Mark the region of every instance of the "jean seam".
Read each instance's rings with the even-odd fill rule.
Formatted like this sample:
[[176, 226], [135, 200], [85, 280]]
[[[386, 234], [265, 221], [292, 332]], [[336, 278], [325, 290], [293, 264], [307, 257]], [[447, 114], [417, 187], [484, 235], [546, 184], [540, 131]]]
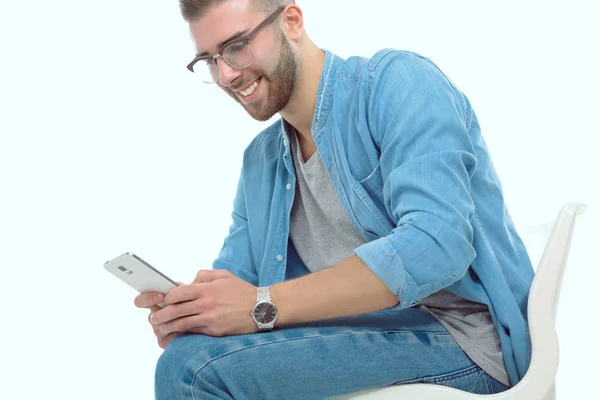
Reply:
[[415, 383], [433, 383], [442, 382], [455, 379], [474, 374], [481, 370], [477, 365], [473, 365], [463, 369], [443, 374], [412, 379], [404, 381], [400, 381], [395, 384], [396, 385]]
[[[477, 373], [481, 369], [476, 365], [472, 365], [474, 366], [469, 367], [465, 370], [460, 371], [448, 374], [441, 375], [431, 378], [430, 382], [442, 382], [459, 378], [471, 375]], [[429, 382], [429, 378], [425, 378], [428, 380]]]
[[420, 331], [398, 330], [399, 331], [390, 330], [378, 331], [372, 330], [371, 330], [357, 332], [349, 331], [338, 332], [329, 334], [322, 334], [292, 338], [282, 338], [284, 339], [269, 342], [259, 343], [249, 346], [245, 346], [211, 358], [208, 360], [194, 372], [190, 387], [192, 388], [192, 398], [195, 399], [195, 396], [193, 390], [198, 375], [207, 365], [224, 357], [241, 351], [263, 346], [268, 345], [294, 341], [303, 340], [313, 338], [334, 336], [344, 334], [349, 334], [354, 335], [374, 333], [382, 333], [386, 334], [393, 333], [423, 333], [436, 336], [446, 336], [451, 334], [448, 332], [438, 332]]
[[483, 371], [484, 377], [488, 391], [488, 394], [493, 394], [494, 392], [489, 374], [488, 374]]

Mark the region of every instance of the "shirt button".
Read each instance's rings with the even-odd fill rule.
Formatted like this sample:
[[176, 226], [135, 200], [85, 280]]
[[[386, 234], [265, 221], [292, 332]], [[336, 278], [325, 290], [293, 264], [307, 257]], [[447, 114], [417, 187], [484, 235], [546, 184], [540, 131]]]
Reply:
[[287, 139], [285, 139], [283, 140], [284, 146], [287, 146], [288, 142], [287, 143]]
[[276, 258], [277, 261], [280, 262], [284, 259], [283, 258], [282, 255], [277, 255]]
[[286, 189], [288, 190], [291, 190], [292, 185], [289, 183], [286, 185]]

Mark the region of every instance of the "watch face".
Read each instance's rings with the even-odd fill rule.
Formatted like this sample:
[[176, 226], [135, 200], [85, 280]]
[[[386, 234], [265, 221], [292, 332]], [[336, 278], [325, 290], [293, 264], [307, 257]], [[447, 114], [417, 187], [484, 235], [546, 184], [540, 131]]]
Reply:
[[274, 321], [277, 315], [277, 310], [272, 303], [263, 302], [256, 305], [254, 312], [254, 317], [258, 323], [264, 324], [268, 324]]

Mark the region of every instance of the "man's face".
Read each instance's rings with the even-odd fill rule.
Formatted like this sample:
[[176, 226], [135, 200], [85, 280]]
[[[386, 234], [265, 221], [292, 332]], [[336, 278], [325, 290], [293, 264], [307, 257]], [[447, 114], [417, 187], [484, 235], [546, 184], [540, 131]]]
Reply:
[[[285, 107], [293, 94], [297, 79], [297, 62], [292, 48], [282, 33], [278, 33], [276, 26], [278, 21], [260, 31], [249, 43], [255, 56], [252, 64], [244, 69], [236, 69], [230, 66], [220, 57], [216, 60], [220, 71], [219, 86], [240, 104], [255, 120], [266, 121]], [[200, 20], [190, 23], [190, 28], [198, 53], [217, 54], [218, 44], [241, 32], [248, 33], [264, 20], [266, 16], [254, 10], [251, 0], [232, 0], [223, 3], [210, 10]]]

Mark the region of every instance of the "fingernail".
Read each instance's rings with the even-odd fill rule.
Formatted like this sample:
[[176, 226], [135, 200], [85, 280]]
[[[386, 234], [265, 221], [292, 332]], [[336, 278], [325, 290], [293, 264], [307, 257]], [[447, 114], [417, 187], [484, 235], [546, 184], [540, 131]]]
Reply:
[[155, 316], [153, 312], [150, 316], [150, 321], [153, 323], [155, 323]]
[[164, 297], [162, 294], [158, 294], [154, 296], [154, 299], [157, 304], [163, 301]]
[[164, 333], [166, 329], [164, 325], [162, 325], [159, 327], [159, 331], [162, 333]]

